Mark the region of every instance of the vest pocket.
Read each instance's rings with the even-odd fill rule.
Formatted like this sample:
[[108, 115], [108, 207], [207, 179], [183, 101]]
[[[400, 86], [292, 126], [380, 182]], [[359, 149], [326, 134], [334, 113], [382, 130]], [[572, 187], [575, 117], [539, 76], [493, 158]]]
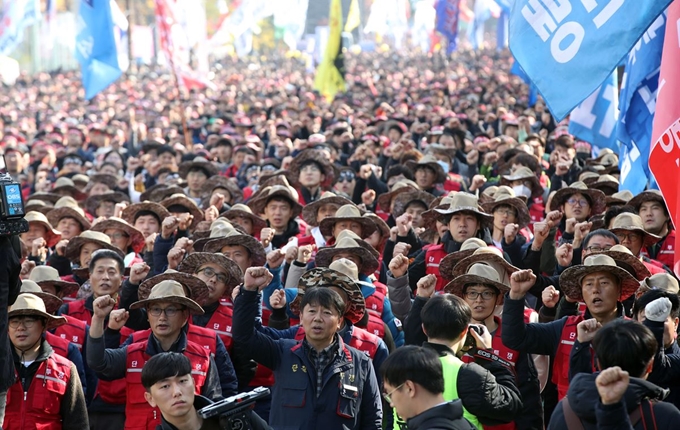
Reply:
[[352, 419], [356, 417], [358, 406], [357, 407], [358, 399], [358, 391], [341, 390], [339, 395], [338, 400], [337, 414], [343, 418]]
[[61, 400], [66, 392], [66, 382], [53, 377], [37, 374], [34, 378], [33, 384], [40, 384], [42, 387], [35, 387], [38, 389], [33, 390], [33, 395], [32, 404], [36, 411], [40, 411], [50, 415], [59, 415], [60, 411]]
[[304, 388], [289, 388], [283, 387], [281, 391], [282, 395], [282, 406], [292, 408], [303, 408], [306, 403], [306, 394], [307, 390]]

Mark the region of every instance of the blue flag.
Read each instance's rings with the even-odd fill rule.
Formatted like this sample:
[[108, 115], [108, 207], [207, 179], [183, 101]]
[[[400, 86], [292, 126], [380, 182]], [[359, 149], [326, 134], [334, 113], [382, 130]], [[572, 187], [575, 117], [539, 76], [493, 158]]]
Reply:
[[572, 111], [569, 122], [569, 133], [580, 139], [602, 148], [607, 148], [617, 151], [618, 147], [616, 128], [618, 117], [618, 91], [617, 76], [614, 72], [601, 86]]
[[112, 14], [111, 4], [109, 0], [84, 0], [80, 2], [79, 13], [79, 20], [84, 24], [76, 36], [76, 49], [75, 56], [81, 65], [82, 73], [82, 80], [86, 99], [90, 99], [113, 83], [122, 75], [114, 30], [114, 24]]
[[538, 92], [536, 87], [531, 80], [528, 75], [524, 71], [519, 64], [515, 58], [513, 65], [511, 69], [511, 74], [518, 76], [521, 79], [529, 86], [529, 98], [528, 103], [529, 107], [533, 107], [537, 103]]
[[552, 113], [559, 122], [577, 105], [596, 90], [611, 73], [654, 20], [666, 9], [672, 0], [611, 0], [607, 1], [591, 0], [517, 0], [510, 17], [510, 47], [515, 57], [539, 89]]
[[457, 49], [458, 28], [459, 20], [459, 0], [438, 0], [436, 7], [436, 30], [444, 36], [448, 41], [447, 50], [447, 54], [450, 54]]
[[656, 19], [632, 49], [627, 58], [620, 96], [620, 116], [617, 131], [617, 136], [622, 146], [622, 154], [626, 153], [639, 154], [639, 161], [635, 163], [629, 163], [630, 169], [626, 170], [624, 176], [624, 157], [620, 158], [621, 170], [621, 189], [627, 189], [635, 194], [643, 191], [648, 180], [652, 179], [648, 163], [651, 145], [651, 139], [658, 87], [663, 46], [665, 36], [666, 14], [664, 13]]

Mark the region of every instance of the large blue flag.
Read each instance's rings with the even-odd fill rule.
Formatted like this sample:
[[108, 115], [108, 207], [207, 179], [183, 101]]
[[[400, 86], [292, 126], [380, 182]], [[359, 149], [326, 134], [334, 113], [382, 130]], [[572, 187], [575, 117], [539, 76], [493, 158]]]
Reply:
[[583, 0], [517, 0], [511, 14], [510, 25], [510, 47], [515, 57], [539, 89], [552, 113], [560, 121], [577, 105], [594, 92], [611, 73], [654, 20], [666, 9], [672, 0], [611, 0], [607, 1]]
[[[665, 35], [666, 15], [665, 12], [656, 19], [632, 49], [627, 58], [620, 96], [620, 116], [617, 131], [617, 136], [622, 145], [621, 154], [628, 153], [639, 156], [635, 163], [620, 157], [621, 173], [621, 189], [627, 189], [635, 194], [643, 191], [648, 180], [652, 179], [648, 163], [651, 145], [651, 139], [654, 115], [656, 107], [656, 97], [658, 89], [662, 53]], [[627, 161], [630, 168], [624, 171], [624, 165]]]
[[572, 111], [569, 122], [569, 133], [600, 148], [608, 148], [618, 152], [618, 144], [615, 130], [618, 118], [618, 89], [616, 71], [594, 92]]
[[18, 45], [22, 42], [25, 28], [41, 20], [40, 5], [38, 0], [13, 0], [15, 1], [4, 2], [5, 6], [0, 15], [0, 55], [5, 56], [11, 54]]
[[448, 42], [447, 49], [447, 53], [450, 54], [457, 49], [458, 28], [460, 9], [458, 0], [438, 0], [436, 7], [436, 30], [446, 38]]
[[114, 25], [111, 2], [107, 0], [82, 0], [79, 9], [79, 20], [83, 24], [76, 36], [76, 58], [81, 65], [82, 79], [86, 99], [90, 99], [113, 83], [121, 76], [123, 71], [119, 62], [119, 57], [114, 30]]
[[516, 58], [511, 69], [511, 73], [521, 78], [529, 87], [529, 96], [528, 104], [531, 108], [537, 103], [538, 92], [536, 87], [526, 73], [521, 67]]

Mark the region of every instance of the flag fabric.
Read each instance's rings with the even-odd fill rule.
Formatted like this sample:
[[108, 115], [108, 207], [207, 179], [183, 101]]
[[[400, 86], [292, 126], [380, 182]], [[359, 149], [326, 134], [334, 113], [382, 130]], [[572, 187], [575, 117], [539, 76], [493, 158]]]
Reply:
[[497, 49], [499, 50], [508, 47], [509, 37], [508, 30], [509, 32], [509, 21], [511, 9], [514, 2], [514, 0], [494, 0], [500, 9], [500, 15], [498, 19], [497, 28]]
[[491, 0], [476, 0], [474, 6], [474, 19], [472, 25], [468, 29], [468, 37], [471, 42], [473, 49], [477, 50], [483, 47], [485, 24], [491, 17], [498, 18], [501, 14], [501, 10], [497, 3]]
[[511, 69], [511, 74], [515, 75], [522, 79], [529, 87], [528, 107], [532, 107], [536, 104], [538, 97], [538, 90], [524, 70], [521, 67], [518, 61], [515, 58], [513, 65]]
[[114, 30], [114, 24], [111, 4], [116, 2], [112, 1], [81, 1], [78, 13], [82, 25], [76, 36], [76, 47], [75, 54], [76, 58], [81, 65], [82, 83], [85, 90], [85, 99], [90, 99], [105, 89], [119, 78], [124, 73], [120, 63]]
[[279, 0], [274, 2], [275, 6], [274, 14], [274, 25], [278, 32], [282, 33], [282, 38], [285, 44], [292, 50], [296, 50], [298, 43], [301, 39], [304, 33], [309, 2], [309, 0]]
[[569, 133], [576, 137], [600, 148], [609, 148], [616, 152], [619, 148], [615, 131], [618, 119], [618, 83], [616, 72], [613, 72], [606, 81], [571, 112], [569, 123]]
[[620, 114], [617, 129], [617, 137], [621, 144], [620, 153], [620, 189], [626, 189], [636, 194], [644, 190], [652, 178], [648, 163], [652, 138], [653, 121], [656, 108], [656, 102], [666, 22], [665, 12], [656, 19], [632, 49], [626, 60], [625, 71], [622, 81], [619, 106]]
[[18, 45], [23, 41], [24, 29], [40, 20], [41, 16], [39, 4], [39, 0], [14, 0], [5, 2], [5, 6], [0, 19], [0, 56], [5, 56], [11, 54]]
[[336, 94], [346, 90], [344, 62], [342, 48], [342, 38], [341, 36], [343, 25], [342, 9], [340, 0], [331, 0], [330, 14], [329, 19], [329, 37], [325, 49], [323, 58], [317, 69], [315, 80], [315, 88], [325, 97], [329, 100], [333, 100]]
[[671, 0], [638, 0], [634, 1], [614, 0], [606, 2], [590, 1], [517, 0], [511, 12], [510, 25], [510, 47], [515, 57], [539, 89], [552, 113], [558, 121], [567, 116], [572, 109], [592, 93], [611, 73], [654, 20], [666, 9]]
[[[680, 42], [680, 2], [674, 1], [668, 9], [667, 21], [661, 65], [657, 98], [657, 107], [653, 121], [652, 146], [649, 161], [649, 166], [657, 182], [662, 193], [673, 222], [676, 226], [680, 225], [680, 165], [680, 99], [678, 95], [680, 91]], [[674, 268], [676, 275], [680, 275], [680, 252], [676, 252]], [[676, 237], [676, 250], [680, 245], [680, 235]]]
[[435, 30], [442, 34], [448, 40], [447, 49], [447, 54], [450, 54], [457, 49], [459, 18], [460, 13], [459, 0], [438, 0], [436, 7], [436, 23]]
[[361, 23], [360, 9], [358, 0], [352, 0], [350, 5], [349, 12], [347, 18], [347, 22], [345, 23], [344, 32], [351, 32], [358, 27]]

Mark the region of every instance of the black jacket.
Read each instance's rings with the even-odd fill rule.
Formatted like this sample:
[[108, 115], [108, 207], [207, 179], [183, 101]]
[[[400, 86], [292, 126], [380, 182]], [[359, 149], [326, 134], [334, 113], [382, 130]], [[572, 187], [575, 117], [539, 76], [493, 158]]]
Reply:
[[19, 278], [21, 267], [18, 256], [20, 253], [19, 236], [13, 236], [11, 237], [0, 237], [0, 309], [2, 309], [2, 315], [0, 315], [0, 393], [5, 392], [15, 382], [15, 373], [12, 354], [12, 350], [8, 334], [8, 325], [7, 310], [15, 301], [19, 293], [21, 285], [21, 281]]
[[436, 406], [406, 421], [409, 430], [474, 430], [475, 428], [468, 420], [463, 417], [463, 408], [460, 400], [456, 400]]
[[[637, 378], [631, 378], [629, 386], [621, 402], [613, 405], [602, 405], [595, 383], [598, 374], [579, 374], [572, 380], [566, 398], [559, 403], [552, 416], [547, 430], [567, 430], [563, 408], [563, 402], [569, 399], [570, 405], [575, 414], [579, 417], [586, 430], [593, 429], [603, 430], [636, 429], [655, 428], [660, 430], [667, 429], [677, 429], [680, 418], [680, 412], [674, 405], [661, 401], [669, 392], [647, 381]], [[633, 428], [628, 420], [628, 415], [646, 399], [652, 400], [653, 419], [656, 425], [652, 426], [649, 421], [651, 417], [640, 421]], [[644, 406], [643, 411], [645, 411], [648, 406]]]

